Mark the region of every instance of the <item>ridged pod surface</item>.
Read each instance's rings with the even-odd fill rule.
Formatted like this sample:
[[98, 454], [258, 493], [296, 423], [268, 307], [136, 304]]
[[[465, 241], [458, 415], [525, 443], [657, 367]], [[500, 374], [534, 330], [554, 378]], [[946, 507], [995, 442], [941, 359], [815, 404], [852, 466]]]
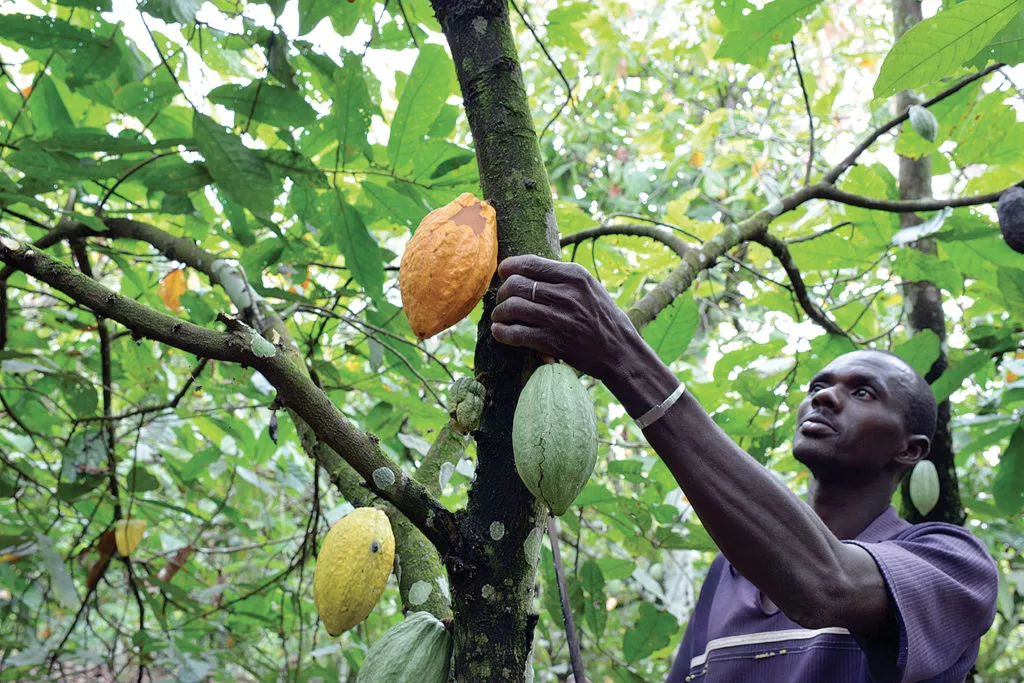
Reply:
[[395, 542], [389, 519], [383, 511], [370, 507], [362, 507], [354, 510], [332, 526], [325, 538], [315, 565], [313, 584], [313, 599], [319, 615], [330, 635], [337, 636], [364, 620], [377, 603], [390, 575], [394, 561]]
[[357, 677], [357, 683], [447, 683], [453, 648], [453, 639], [443, 624], [429, 613], [420, 611], [408, 614], [404, 620], [387, 630], [370, 648]]
[[512, 441], [515, 463], [518, 474], [533, 495], [543, 501], [555, 516], [563, 514], [587, 483], [596, 463], [598, 447], [596, 415], [588, 393], [569, 366], [555, 363], [543, 365], [536, 370], [522, 390], [514, 415]]
[[469, 193], [463, 193], [452, 202], [429, 213], [422, 221], [407, 245], [400, 264], [399, 281], [403, 306], [413, 332], [421, 339], [432, 336], [456, 323], [468, 315], [484, 295], [497, 267], [497, 231], [496, 214], [494, 208]]

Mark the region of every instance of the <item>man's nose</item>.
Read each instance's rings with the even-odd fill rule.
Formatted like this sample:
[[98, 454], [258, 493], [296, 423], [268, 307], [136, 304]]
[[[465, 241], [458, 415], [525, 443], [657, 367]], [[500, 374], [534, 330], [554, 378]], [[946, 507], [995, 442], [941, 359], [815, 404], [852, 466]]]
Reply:
[[811, 405], [815, 408], [826, 406], [835, 413], [840, 409], [840, 405], [837, 392], [835, 386], [830, 387], [823, 388], [815, 392], [811, 398]]

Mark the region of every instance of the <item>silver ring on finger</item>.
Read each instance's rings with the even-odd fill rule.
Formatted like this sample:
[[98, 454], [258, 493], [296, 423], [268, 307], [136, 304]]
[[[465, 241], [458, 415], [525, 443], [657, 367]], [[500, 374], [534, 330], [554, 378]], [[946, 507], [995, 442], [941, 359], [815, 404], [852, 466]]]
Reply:
[[534, 302], [536, 301], [536, 293], [537, 287], [539, 283], [536, 281], [534, 281], [531, 291], [531, 301]]

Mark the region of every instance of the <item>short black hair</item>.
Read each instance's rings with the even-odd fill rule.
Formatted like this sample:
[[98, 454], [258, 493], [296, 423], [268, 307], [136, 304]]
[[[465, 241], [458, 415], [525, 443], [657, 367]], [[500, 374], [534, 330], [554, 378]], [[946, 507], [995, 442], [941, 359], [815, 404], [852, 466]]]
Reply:
[[910, 384], [900, 384], [900, 390], [905, 400], [905, 407], [903, 413], [904, 425], [911, 434], [920, 434], [926, 436], [930, 440], [934, 438], [937, 422], [937, 404], [929, 384], [919, 372], [903, 358], [893, 352], [882, 349], [869, 348], [862, 351], [886, 355], [899, 361], [909, 372]]

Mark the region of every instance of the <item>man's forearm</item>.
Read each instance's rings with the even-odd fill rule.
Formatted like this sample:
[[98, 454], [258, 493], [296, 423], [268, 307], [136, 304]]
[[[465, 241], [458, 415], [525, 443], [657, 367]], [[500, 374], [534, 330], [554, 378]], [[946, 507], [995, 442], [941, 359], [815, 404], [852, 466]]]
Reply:
[[[665, 416], [645, 430], [645, 436], [669, 468], [704, 525], [733, 566], [798, 623], [819, 624], [830, 616], [821, 612], [834, 604], [827, 598], [834, 587], [829, 582], [842, 580], [848, 547], [839, 542], [814, 511], [732, 441], [689, 393], [683, 395]], [[605, 381], [630, 415], [636, 418], [670, 394], [679, 381], [646, 345], [644, 351], [628, 356], [632, 359]]]

